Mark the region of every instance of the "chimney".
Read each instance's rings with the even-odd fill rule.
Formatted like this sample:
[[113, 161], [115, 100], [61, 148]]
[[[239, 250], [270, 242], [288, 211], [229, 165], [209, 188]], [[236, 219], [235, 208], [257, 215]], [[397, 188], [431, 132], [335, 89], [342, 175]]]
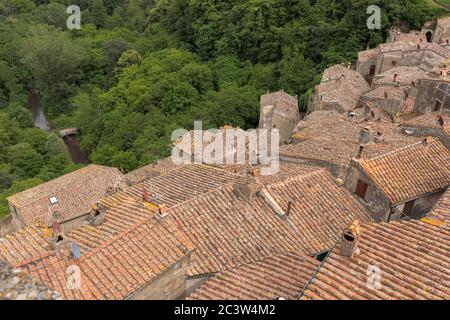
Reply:
[[255, 177], [260, 177], [261, 175], [261, 169], [259, 168], [254, 168], [252, 171], [252, 176]]
[[359, 140], [359, 144], [362, 145], [366, 145], [370, 140], [370, 131], [367, 127], [360, 130]]
[[352, 225], [347, 228], [344, 232], [342, 236], [340, 247], [340, 253], [342, 256], [352, 258], [357, 251], [360, 239], [361, 234], [360, 225], [359, 221], [355, 220]]
[[54, 222], [52, 228], [52, 234], [50, 240], [50, 245], [52, 249], [58, 248], [59, 247], [64, 244], [65, 244], [65, 235], [59, 223], [58, 222]]
[[293, 203], [294, 203], [294, 200], [293, 199], [289, 197], [288, 200], [287, 208], [285, 213], [285, 217], [287, 220], [290, 216], [291, 211]]
[[90, 224], [94, 226], [98, 226], [102, 224], [105, 219], [106, 213], [106, 207], [99, 203], [98, 203], [94, 205], [90, 208], [92, 209], [87, 219]]
[[151, 203], [150, 195], [147, 190], [148, 189], [144, 188], [142, 190], [143, 200], [144, 202]]
[[158, 208], [158, 210], [159, 211], [155, 212], [155, 217], [157, 220], [161, 220], [168, 216], [169, 215], [169, 211], [166, 205], [165, 204], [161, 204]]
[[364, 145], [360, 145], [359, 148], [358, 154], [356, 158], [357, 159], [361, 159], [364, 149]]
[[384, 96], [387, 100], [388, 96], [388, 95], [386, 91], [384, 91]]
[[415, 81], [411, 81], [411, 84], [414, 88], [415, 86]]
[[259, 183], [251, 182], [247, 182], [245, 183], [237, 183], [233, 186], [233, 190], [234, 194], [241, 198], [245, 200], [250, 200], [254, 198], [263, 188], [263, 185]]

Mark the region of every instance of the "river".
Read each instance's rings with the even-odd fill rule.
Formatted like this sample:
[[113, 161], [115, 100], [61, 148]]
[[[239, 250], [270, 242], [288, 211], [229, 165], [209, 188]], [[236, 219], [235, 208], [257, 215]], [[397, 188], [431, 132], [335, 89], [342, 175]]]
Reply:
[[[41, 99], [40, 95], [35, 91], [31, 90], [28, 95], [28, 107], [32, 114], [35, 126], [46, 132], [50, 132], [52, 130], [51, 125], [45, 115], [42, 108], [40, 103]], [[89, 164], [89, 153], [81, 149], [79, 141], [73, 136], [67, 136], [63, 139], [67, 147], [73, 162], [79, 164]]]

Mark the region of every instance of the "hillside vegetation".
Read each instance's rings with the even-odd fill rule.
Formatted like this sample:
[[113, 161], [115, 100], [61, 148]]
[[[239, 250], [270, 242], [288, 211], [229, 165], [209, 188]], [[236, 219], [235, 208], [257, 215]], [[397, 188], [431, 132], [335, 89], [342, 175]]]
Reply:
[[[377, 1], [355, 0], [144, 0], [0, 0], [0, 215], [8, 213], [5, 197], [78, 168], [71, 161], [63, 141], [54, 133], [45, 133], [34, 127], [27, 105], [27, 96], [31, 89], [39, 92], [45, 112], [54, 128], [77, 127], [81, 129], [80, 141], [83, 148], [91, 152], [92, 162], [119, 167], [126, 172], [170, 154], [170, 134], [176, 128], [192, 129], [194, 120], [203, 120], [205, 127], [218, 127], [228, 124], [245, 128], [255, 127], [258, 120], [259, 96], [268, 90], [283, 89], [291, 94], [299, 95], [304, 106], [313, 87], [319, 82], [323, 69], [330, 65], [343, 62], [354, 62], [358, 51], [383, 43], [391, 24], [400, 24], [419, 29], [423, 23], [443, 13], [426, 0], [381, 0]], [[382, 8], [382, 30], [370, 30], [366, 27], [367, 7], [375, 2]], [[81, 6], [81, 30], [67, 30], [67, 6], [74, 4]]]

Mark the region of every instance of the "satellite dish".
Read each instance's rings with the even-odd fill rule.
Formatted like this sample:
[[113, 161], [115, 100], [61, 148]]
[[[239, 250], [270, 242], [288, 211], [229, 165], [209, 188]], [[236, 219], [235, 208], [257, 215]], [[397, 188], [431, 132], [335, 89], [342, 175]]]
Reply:
[[78, 244], [74, 242], [71, 244], [71, 248], [72, 254], [73, 255], [75, 259], [79, 260], [81, 257], [80, 248]]
[[61, 233], [62, 231], [60, 224], [57, 222], [53, 222], [53, 230], [58, 233]]

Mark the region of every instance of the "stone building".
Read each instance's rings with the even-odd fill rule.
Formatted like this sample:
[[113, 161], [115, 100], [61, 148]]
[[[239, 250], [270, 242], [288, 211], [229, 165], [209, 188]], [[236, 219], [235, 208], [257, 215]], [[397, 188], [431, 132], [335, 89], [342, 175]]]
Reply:
[[18, 229], [34, 224], [42, 224], [51, 226], [53, 222], [58, 222], [63, 228], [66, 233], [82, 224], [92, 210], [91, 206], [95, 204], [102, 198], [121, 190], [127, 186], [125, 177], [118, 169], [95, 165], [90, 165], [86, 167], [37, 186], [14, 195], [8, 198], [9, 207], [14, 223]]
[[359, 53], [356, 69], [370, 84], [374, 77], [385, 72], [397, 67], [417, 67], [429, 73], [434, 77], [438, 77], [440, 71], [439, 67], [446, 61], [449, 55], [449, 50], [443, 46], [433, 43], [416, 44], [409, 41], [398, 42], [381, 44], [378, 48], [367, 50]]
[[362, 94], [369, 92], [370, 88], [366, 81], [362, 78], [360, 74], [343, 65], [335, 65], [325, 70], [320, 84], [316, 87], [310, 103], [308, 107], [308, 114], [314, 111], [327, 110], [334, 110], [340, 113], [347, 113], [355, 109]]
[[282, 90], [277, 92], [271, 93], [261, 96], [260, 104], [261, 104], [259, 128], [262, 129], [278, 129], [280, 133], [280, 142], [282, 144], [290, 138], [293, 130], [298, 122], [301, 120], [299, 111], [298, 98], [289, 95]]
[[419, 81], [418, 86], [418, 91], [416, 97], [415, 105], [413, 110], [415, 114], [422, 115], [431, 112], [437, 112], [450, 113], [449, 80], [447, 79], [438, 79], [424, 78]]
[[450, 17], [446, 17], [437, 20], [436, 27], [435, 31], [433, 35], [433, 42], [443, 45], [449, 45], [450, 41]]
[[411, 218], [421, 217], [430, 210], [442, 194], [450, 184], [450, 151], [435, 138], [428, 138], [423, 141], [368, 160], [354, 159], [348, 173], [346, 180], [346, 187], [357, 195], [365, 206], [371, 210], [377, 221], [390, 221], [400, 219], [404, 217]]

